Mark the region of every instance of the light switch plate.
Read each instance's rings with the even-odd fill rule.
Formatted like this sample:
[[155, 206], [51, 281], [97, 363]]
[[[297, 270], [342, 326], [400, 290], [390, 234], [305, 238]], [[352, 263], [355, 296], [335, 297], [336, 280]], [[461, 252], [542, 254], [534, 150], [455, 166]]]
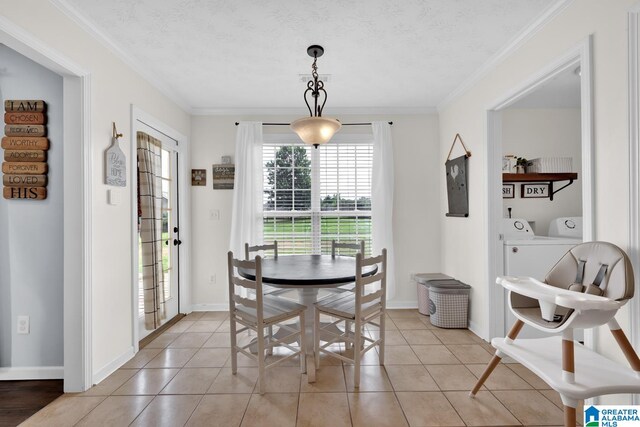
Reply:
[[120, 192], [116, 190], [110, 189], [108, 190], [107, 191], [107, 200], [108, 204], [113, 205], [119, 205], [120, 203]]
[[17, 319], [17, 334], [29, 334], [30, 332], [30, 324], [29, 326], [30, 321], [29, 316], [24, 315], [20, 315]]

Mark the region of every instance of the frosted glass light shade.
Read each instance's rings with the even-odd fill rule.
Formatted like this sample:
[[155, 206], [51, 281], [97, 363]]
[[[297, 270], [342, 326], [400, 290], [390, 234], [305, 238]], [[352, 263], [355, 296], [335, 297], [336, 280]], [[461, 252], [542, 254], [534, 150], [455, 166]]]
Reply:
[[342, 126], [338, 120], [332, 118], [320, 117], [306, 117], [294, 121], [290, 125], [291, 129], [297, 134], [304, 143], [308, 144], [317, 145], [327, 143]]

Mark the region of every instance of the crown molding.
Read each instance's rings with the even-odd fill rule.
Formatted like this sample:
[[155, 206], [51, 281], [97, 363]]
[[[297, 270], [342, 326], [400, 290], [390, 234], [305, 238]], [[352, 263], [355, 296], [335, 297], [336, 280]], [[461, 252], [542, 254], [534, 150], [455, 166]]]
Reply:
[[517, 35], [505, 46], [488, 60], [460, 85], [437, 105], [437, 111], [442, 111], [454, 102], [458, 98], [464, 94], [479, 82], [483, 78], [489, 74], [498, 64], [502, 62], [521, 47], [558, 15], [566, 9], [574, 0], [558, 0], [547, 8], [539, 15], [523, 30]]
[[[304, 115], [308, 114], [308, 110], [301, 108], [193, 108], [190, 113], [195, 116], [229, 116], [233, 115], [240, 116], [276, 116], [299, 115]], [[339, 107], [335, 108], [327, 109], [327, 116], [354, 115], [417, 115], [433, 114], [437, 113], [436, 107], [348, 107], [342, 108]]]
[[92, 21], [83, 15], [65, 0], [50, 0], [51, 3], [74, 22], [81, 28], [92, 36], [127, 65], [140, 75], [151, 85], [189, 114], [191, 110], [189, 103], [180, 95], [165, 81], [159, 78], [140, 61], [136, 57], [120, 47], [114, 40], [105, 33]]

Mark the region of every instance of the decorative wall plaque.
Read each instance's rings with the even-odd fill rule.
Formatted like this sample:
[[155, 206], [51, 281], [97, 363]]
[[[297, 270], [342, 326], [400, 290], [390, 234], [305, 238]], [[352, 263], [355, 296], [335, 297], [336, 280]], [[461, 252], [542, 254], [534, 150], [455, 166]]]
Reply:
[[4, 151], [2, 167], [3, 197], [8, 199], [42, 200], [47, 198], [47, 151], [49, 147], [49, 141], [46, 137], [47, 131], [46, 125], [47, 120], [46, 109], [46, 103], [42, 100], [6, 100], [4, 104], [5, 110], [4, 118], [5, 126], [1, 146]]
[[115, 123], [113, 123], [113, 129], [112, 144], [105, 152], [105, 182], [107, 185], [125, 187], [126, 185], [126, 158], [124, 153], [120, 148], [118, 139], [123, 135], [117, 133]]
[[206, 169], [192, 169], [192, 186], [205, 186], [206, 184]]
[[234, 187], [235, 165], [231, 164], [218, 164], [212, 166], [213, 173], [212, 174], [213, 189], [233, 189]]

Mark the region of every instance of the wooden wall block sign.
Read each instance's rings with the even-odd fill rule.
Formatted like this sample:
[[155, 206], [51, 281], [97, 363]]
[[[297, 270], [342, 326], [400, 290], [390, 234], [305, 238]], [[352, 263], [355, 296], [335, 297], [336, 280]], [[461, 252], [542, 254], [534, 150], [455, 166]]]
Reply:
[[6, 100], [4, 104], [6, 112], [41, 112], [45, 111], [46, 107], [45, 101], [41, 100]]
[[2, 138], [1, 145], [3, 149], [33, 150], [47, 150], [49, 147], [49, 142], [48, 138], [44, 137], [10, 137], [6, 136]]
[[4, 174], [3, 177], [3, 185], [7, 187], [45, 187], [47, 184], [47, 175], [18, 175]]
[[42, 150], [4, 150], [4, 160], [8, 162], [42, 162], [46, 161], [47, 157], [46, 152]]
[[46, 135], [46, 129], [44, 125], [34, 125], [12, 124], [6, 124], [5, 127], [5, 136], [31, 136], [40, 137]]
[[44, 113], [34, 112], [7, 112], [4, 116], [4, 120], [6, 124], [46, 124], [46, 117]]
[[42, 163], [24, 162], [3, 162], [2, 167], [2, 172], [5, 174], [35, 175], [46, 174], [48, 169], [48, 164], [43, 162]]
[[47, 195], [47, 189], [44, 187], [3, 187], [3, 197], [6, 199], [20, 199], [41, 200], [46, 199]]

